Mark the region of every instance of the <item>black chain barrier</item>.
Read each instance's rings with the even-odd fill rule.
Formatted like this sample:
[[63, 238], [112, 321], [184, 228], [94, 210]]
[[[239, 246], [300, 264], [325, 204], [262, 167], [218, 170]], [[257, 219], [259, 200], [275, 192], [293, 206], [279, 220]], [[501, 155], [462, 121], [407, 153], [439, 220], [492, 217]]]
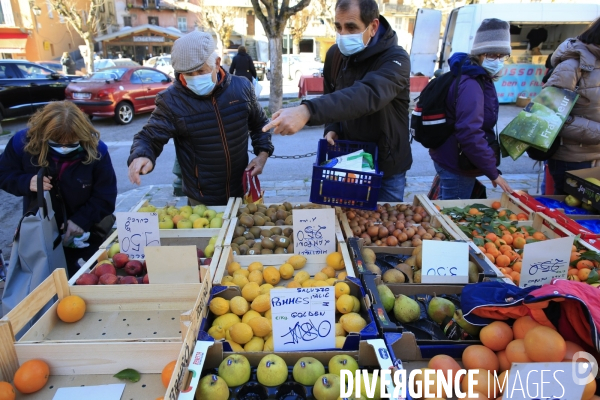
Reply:
[[[312, 157], [316, 156], [317, 152], [311, 152], [313, 153], [309, 153], [302, 155], [283, 156], [271, 155], [270, 158], [283, 159], [299, 159]], [[254, 154], [253, 151], [249, 150], [248, 149], [248, 153], [253, 154]]]

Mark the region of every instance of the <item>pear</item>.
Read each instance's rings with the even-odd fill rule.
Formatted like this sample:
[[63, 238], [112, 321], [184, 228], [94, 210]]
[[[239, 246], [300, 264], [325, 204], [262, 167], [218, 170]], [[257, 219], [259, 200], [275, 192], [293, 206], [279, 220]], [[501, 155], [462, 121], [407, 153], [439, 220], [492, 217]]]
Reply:
[[469, 278], [469, 283], [477, 283], [479, 280], [479, 270], [478, 265], [471, 261], [469, 261], [469, 270], [468, 274]]
[[467, 333], [472, 336], [478, 336], [481, 329], [482, 328], [471, 324], [463, 318], [463, 315], [462, 310], [458, 309], [455, 313], [453, 318], [456, 323]]
[[389, 269], [383, 274], [382, 279], [385, 283], [403, 283], [405, 282], [405, 278], [404, 274], [400, 271], [395, 269]]
[[421, 281], [422, 273], [420, 269], [418, 270], [416, 270], [413, 275], [413, 279], [414, 283], [421, 283]]
[[453, 318], [455, 311], [455, 305], [447, 299], [436, 297], [434, 293], [434, 298], [430, 302], [427, 311], [428, 316], [434, 321], [439, 324], [443, 323], [446, 318]]
[[395, 318], [400, 322], [405, 323], [415, 322], [420, 319], [420, 314], [421, 310], [418, 303], [414, 300], [407, 296], [401, 294], [396, 298], [393, 309]]
[[405, 263], [401, 263], [397, 265], [394, 268], [404, 273], [408, 279], [408, 283], [413, 283], [413, 273], [414, 275], [413, 269], [411, 266]]
[[382, 275], [382, 272], [380, 268], [375, 264], [366, 264], [366, 269], [376, 275]]
[[376, 255], [373, 250], [365, 247], [361, 250], [361, 254], [366, 265], [367, 264], [374, 264], [376, 259]]
[[379, 284], [381, 285], [377, 285], [377, 289], [384, 308], [386, 312], [389, 312], [393, 310], [395, 300], [394, 295], [390, 289], [385, 285], [383, 284]]

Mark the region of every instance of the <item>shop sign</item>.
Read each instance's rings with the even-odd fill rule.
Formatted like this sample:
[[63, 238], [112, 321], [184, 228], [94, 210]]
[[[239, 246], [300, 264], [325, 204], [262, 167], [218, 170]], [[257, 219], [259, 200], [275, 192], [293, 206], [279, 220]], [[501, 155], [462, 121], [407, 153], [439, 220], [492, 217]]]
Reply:
[[133, 39], [134, 42], [165, 42], [165, 37], [161, 36], [134, 36]]

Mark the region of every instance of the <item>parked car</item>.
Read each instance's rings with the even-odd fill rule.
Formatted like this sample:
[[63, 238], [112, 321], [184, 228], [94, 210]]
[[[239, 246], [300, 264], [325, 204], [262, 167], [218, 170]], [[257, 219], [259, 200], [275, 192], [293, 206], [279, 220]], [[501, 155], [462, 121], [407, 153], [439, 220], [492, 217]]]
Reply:
[[[63, 68], [62, 64], [58, 61], [36, 61], [35, 63], [62, 74]], [[81, 71], [77, 71], [77, 74], [73, 75], [68, 75], [66, 76], [72, 77], [73, 80], [77, 79], [81, 79], [83, 78], [83, 74]]]
[[40, 108], [52, 101], [65, 99], [65, 89], [73, 78], [61, 74], [37, 64], [24, 60], [2, 59], [0, 63], [0, 119], [28, 116]]
[[99, 71], [102, 69], [114, 67], [137, 67], [141, 65], [129, 58], [117, 58], [115, 59], [99, 59], [94, 61], [94, 71]]
[[153, 57], [148, 60], [144, 63], [144, 66], [154, 68], [165, 73], [173, 78], [174, 76], [174, 72], [173, 68], [171, 64], [171, 55], [164, 55], [160, 56]]
[[93, 74], [90, 78], [72, 82], [65, 91], [66, 98], [72, 101], [89, 116], [113, 117], [118, 124], [129, 124], [136, 113], [152, 112], [155, 108], [155, 98], [158, 93], [168, 88], [172, 81], [170, 77], [160, 71], [150, 68], [139, 66], [135, 67], [116, 67], [104, 69]]
[[[284, 54], [282, 57], [282, 70], [284, 78], [288, 78], [288, 56], [290, 60], [289, 73], [292, 79], [298, 80], [303, 75], [310, 75], [317, 74], [321, 77], [321, 72], [324, 64], [316, 61], [308, 61], [297, 55], [290, 55]], [[266, 64], [266, 75], [267, 79], [271, 80], [270, 59]]]

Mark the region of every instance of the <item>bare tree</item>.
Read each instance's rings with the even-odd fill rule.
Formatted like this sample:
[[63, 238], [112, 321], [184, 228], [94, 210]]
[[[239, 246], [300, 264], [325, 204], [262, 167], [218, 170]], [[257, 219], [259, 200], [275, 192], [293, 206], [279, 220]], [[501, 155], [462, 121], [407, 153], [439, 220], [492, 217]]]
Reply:
[[289, 18], [293, 15], [301, 11], [309, 5], [311, 0], [299, 0], [294, 6], [290, 6], [290, 0], [257, 0], [251, 0], [256, 15], [263, 27], [269, 42], [270, 77], [271, 85], [269, 104], [270, 111], [274, 112], [280, 109], [282, 105], [283, 85], [282, 62], [283, 33]]
[[218, 6], [206, 6], [201, 8], [202, 17], [209, 27], [213, 29], [217, 37], [217, 44], [221, 52], [221, 56], [223, 56], [225, 50], [228, 46], [230, 37], [233, 31], [234, 23], [234, 18], [240, 15], [240, 7]]
[[69, 24], [81, 37], [84, 41], [88, 49], [87, 54], [84, 58], [86, 69], [88, 73], [93, 73], [94, 66], [93, 62], [94, 42], [94, 38], [97, 34], [98, 26], [101, 16], [101, 8], [106, 0], [89, 0], [86, 8], [77, 9], [77, 0], [48, 0], [56, 12], [64, 18]]
[[293, 43], [293, 54], [300, 54], [300, 42], [304, 33], [308, 27], [315, 15], [315, 11], [312, 5], [293, 15], [290, 19], [291, 32]]
[[327, 35], [335, 35], [336, 30], [335, 27], [335, 0], [316, 0], [314, 4], [315, 13], [315, 17], [325, 24], [326, 30]]

